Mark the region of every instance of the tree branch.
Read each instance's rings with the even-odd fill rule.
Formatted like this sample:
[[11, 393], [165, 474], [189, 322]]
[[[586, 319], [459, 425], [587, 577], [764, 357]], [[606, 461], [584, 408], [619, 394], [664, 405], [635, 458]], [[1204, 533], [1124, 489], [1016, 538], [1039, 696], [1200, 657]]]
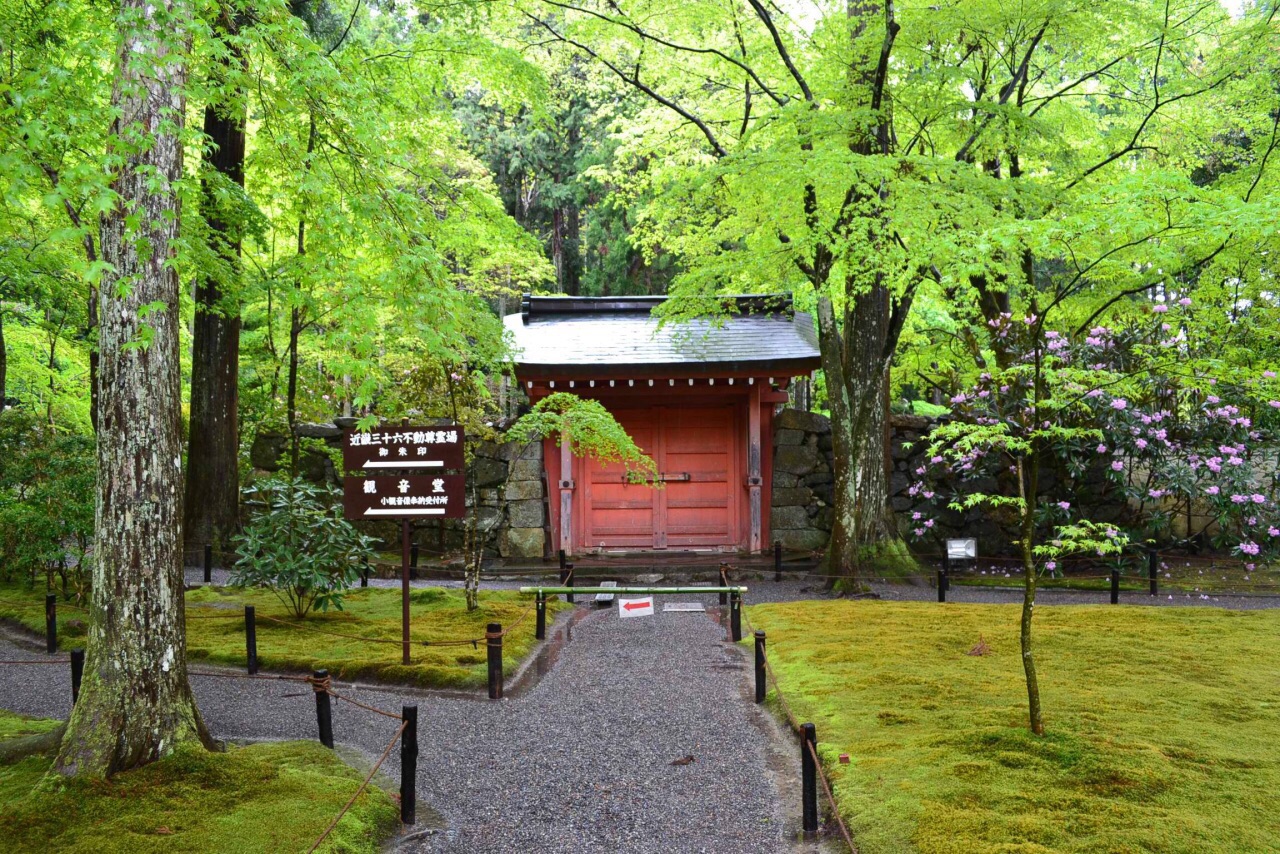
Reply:
[[759, 0], [748, 0], [753, 9], [769, 31], [780, 58], [800, 88], [806, 101], [813, 103], [814, 97], [806, 80], [795, 65], [789, 52], [783, 42], [776, 26], [768, 11]]
[[725, 157], [728, 153], [705, 121], [676, 102], [660, 94], [656, 90], [640, 81], [638, 64], [631, 76], [590, 48], [556, 31], [550, 24], [527, 12], [523, 12], [524, 16], [545, 29], [555, 38], [580, 50], [605, 66], [622, 80], [682, 117], [697, 127], [706, 139], [716, 157]]

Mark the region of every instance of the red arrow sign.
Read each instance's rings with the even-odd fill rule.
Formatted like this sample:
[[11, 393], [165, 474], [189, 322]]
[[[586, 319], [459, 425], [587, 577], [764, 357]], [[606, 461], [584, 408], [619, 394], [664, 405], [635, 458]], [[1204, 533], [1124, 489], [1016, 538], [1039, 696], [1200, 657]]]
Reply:
[[627, 602], [623, 604], [623, 608], [627, 610], [631, 610], [651, 608], [651, 600], [642, 600], [644, 601]]

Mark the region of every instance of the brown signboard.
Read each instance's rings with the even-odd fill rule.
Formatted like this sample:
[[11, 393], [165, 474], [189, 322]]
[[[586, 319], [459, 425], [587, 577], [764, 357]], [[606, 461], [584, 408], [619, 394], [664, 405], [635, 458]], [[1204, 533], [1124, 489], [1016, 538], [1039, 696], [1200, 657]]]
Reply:
[[344, 480], [344, 515], [349, 519], [402, 519], [463, 518], [465, 514], [465, 475], [421, 475], [347, 476]]
[[463, 429], [457, 426], [435, 427], [399, 426], [386, 424], [367, 432], [352, 430], [345, 431], [343, 442], [343, 462], [345, 471], [376, 471], [382, 469], [426, 469], [438, 471], [464, 469], [464, 450], [465, 438]]

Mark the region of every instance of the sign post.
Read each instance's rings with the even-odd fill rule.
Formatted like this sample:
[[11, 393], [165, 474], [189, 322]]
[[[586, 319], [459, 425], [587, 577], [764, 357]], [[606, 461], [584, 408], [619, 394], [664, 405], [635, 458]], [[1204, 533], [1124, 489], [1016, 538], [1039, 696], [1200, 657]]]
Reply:
[[463, 518], [465, 514], [464, 431], [457, 427], [414, 427], [383, 424], [368, 432], [349, 430], [344, 433], [343, 458], [345, 471], [343, 498], [345, 518], [355, 520], [400, 519], [402, 547], [402, 656], [404, 665], [410, 664], [410, 608], [411, 520], [418, 518]]

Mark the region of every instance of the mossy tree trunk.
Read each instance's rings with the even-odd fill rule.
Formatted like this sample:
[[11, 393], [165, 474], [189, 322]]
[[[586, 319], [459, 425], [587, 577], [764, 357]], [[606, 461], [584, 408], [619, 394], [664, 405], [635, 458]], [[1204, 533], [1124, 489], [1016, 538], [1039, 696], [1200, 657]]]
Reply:
[[112, 104], [115, 121], [109, 153], [116, 169], [112, 187], [117, 195], [115, 207], [102, 218], [101, 247], [109, 269], [103, 280], [100, 331], [101, 372], [100, 379], [96, 539], [88, 646], [83, 685], [51, 774], [100, 777], [157, 760], [183, 741], [209, 740], [186, 679], [182, 568], [179, 319], [179, 284], [172, 263], [179, 218], [177, 183], [182, 173], [185, 74], [192, 10], [184, 0], [123, 0], [118, 19], [120, 47]]
[[889, 509], [885, 433], [887, 425], [889, 367], [897, 337], [890, 297], [884, 286], [878, 286], [852, 300], [841, 324], [837, 322], [831, 301], [823, 295], [818, 300], [818, 318], [823, 369], [826, 377], [831, 418], [836, 479], [833, 530], [826, 557], [828, 573], [840, 579], [842, 586], [857, 590], [864, 569], [901, 559], [900, 541]]

